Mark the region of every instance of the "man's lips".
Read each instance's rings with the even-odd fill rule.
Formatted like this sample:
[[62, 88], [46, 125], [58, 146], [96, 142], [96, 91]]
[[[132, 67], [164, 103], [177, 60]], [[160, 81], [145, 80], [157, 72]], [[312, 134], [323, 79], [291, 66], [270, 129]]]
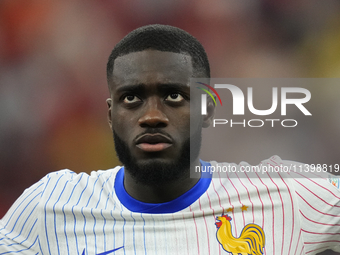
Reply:
[[136, 141], [136, 146], [142, 150], [148, 152], [156, 152], [164, 150], [169, 147], [172, 146], [172, 140], [168, 137], [162, 134], [157, 133], [155, 134], [145, 134], [139, 137]]
[[161, 151], [171, 146], [173, 144], [165, 143], [150, 144], [148, 143], [141, 143], [137, 145], [137, 147], [144, 151], [149, 152], [156, 152]]

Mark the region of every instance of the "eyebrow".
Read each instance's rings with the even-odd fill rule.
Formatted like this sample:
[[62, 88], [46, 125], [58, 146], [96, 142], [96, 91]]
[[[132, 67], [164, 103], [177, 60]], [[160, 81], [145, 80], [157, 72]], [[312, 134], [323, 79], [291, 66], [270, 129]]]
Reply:
[[158, 88], [161, 90], [178, 90], [182, 91], [185, 90], [189, 90], [190, 88], [187, 84], [175, 83], [166, 83], [164, 84], [159, 84]]
[[[191, 88], [185, 84], [177, 83], [161, 83], [163, 84], [158, 84], [158, 88], [161, 90], [167, 90], [171, 89], [180, 90], [188, 90]], [[116, 91], [117, 93], [127, 91], [142, 91], [146, 89], [146, 85], [142, 83], [138, 84], [130, 85], [125, 85], [118, 87]]]
[[137, 84], [133, 85], [124, 85], [117, 88], [116, 92], [117, 92], [130, 91], [142, 90], [146, 87], [145, 86], [144, 84]]

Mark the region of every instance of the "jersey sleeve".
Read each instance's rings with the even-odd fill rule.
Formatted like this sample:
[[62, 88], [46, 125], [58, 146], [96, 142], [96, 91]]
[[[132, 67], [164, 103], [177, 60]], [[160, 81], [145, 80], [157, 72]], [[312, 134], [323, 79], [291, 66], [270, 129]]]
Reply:
[[0, 255], [9, 254], [23, 254], [28, 255], [35, 254], [40, 254], [38, 235], [39, 214], [38, 213], [39, 203], [46, 186], [47, 178], [45, 177], [24, 191], [22, 195], [17, 199], [6, 214], [0, 221]]
[[296, 197], [298, 202], [301, 230], [300, 234], [304, 244], [304, 249], [306, 254], [316, 254], [324, 250], [329, 249], [340, 252], [340, 189], [334, 185], [335, 181], [334, 180], [340, 181], [335, 175], [329, 175], [330, 178], [308, 178], [304, 177], [291, 179], [295, 189]]

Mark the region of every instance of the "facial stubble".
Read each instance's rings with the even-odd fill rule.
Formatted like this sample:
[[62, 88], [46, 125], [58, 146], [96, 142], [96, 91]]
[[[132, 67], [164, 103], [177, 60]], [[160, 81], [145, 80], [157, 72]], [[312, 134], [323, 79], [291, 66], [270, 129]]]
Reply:
[[198, 128], [193, 134], [192, 136], [185, 140], [180, 150], [181, 151], [178, 157], [173, 159], [171, 162], [165, 162], [160, 159], [152, 159], [145, 163], [139, 163], [132, 155], [128, 147], [127, 143], [120, 138], [114, 130], [113, 133], [115, 148], [118, 157], [126, 169], [136, 182], [151, 186], [160, 186], [172, 182], [184, 179], [190, 177], [190, 166], [192, 162], [198, 158], [201, 145], [201, 128]]

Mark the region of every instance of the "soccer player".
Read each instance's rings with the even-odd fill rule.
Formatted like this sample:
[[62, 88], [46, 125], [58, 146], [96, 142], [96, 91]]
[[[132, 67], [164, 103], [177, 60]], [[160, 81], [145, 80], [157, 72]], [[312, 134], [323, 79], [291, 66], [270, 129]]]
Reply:
[[[160, 25], [149, 25], [132, 31], [116, 45], [111, 54], [107, 66], [107, 78], [111, 97], [107, 99], [109, 124], [112, 130], [117, 154], [123, 165], [108, 170], [77, 174], [69, 170], [63, 170], [49, 174], [25, 191], [0, 222], [0, 254], [77, 254], [81, 255], [128, 254], [263, 254], [316, 254], [327, 249], [340, 250], [340, 191], [335, 185], [339, 179], [298, 178], [300, 174], [279, 173], [263, 176], [256, 174], [251, 176], [240, 170], [251, 167], [245, 163], [238, 165], [233, 164], [199, 161], [201, 129], [210, 125], [214, 112], [214, 104], [208, 100], [207, 115], [190, 115], [190, 78], [210, 78], [209, 62], [202, 45], [188, 33], [175, 27]], [[275, 156], [263, 161], [260, 166], [276, 168], [292, 163]], [[206, 169], [226, 169], [231, 166], [239, 170], [233, 173], [202, 171], [190, 177], [190, 170], [197, 165]], [[190, 116], [197, 119], [197, 130], [190, 134]], [[196, 142], [190, 152], [190, 139]]]

